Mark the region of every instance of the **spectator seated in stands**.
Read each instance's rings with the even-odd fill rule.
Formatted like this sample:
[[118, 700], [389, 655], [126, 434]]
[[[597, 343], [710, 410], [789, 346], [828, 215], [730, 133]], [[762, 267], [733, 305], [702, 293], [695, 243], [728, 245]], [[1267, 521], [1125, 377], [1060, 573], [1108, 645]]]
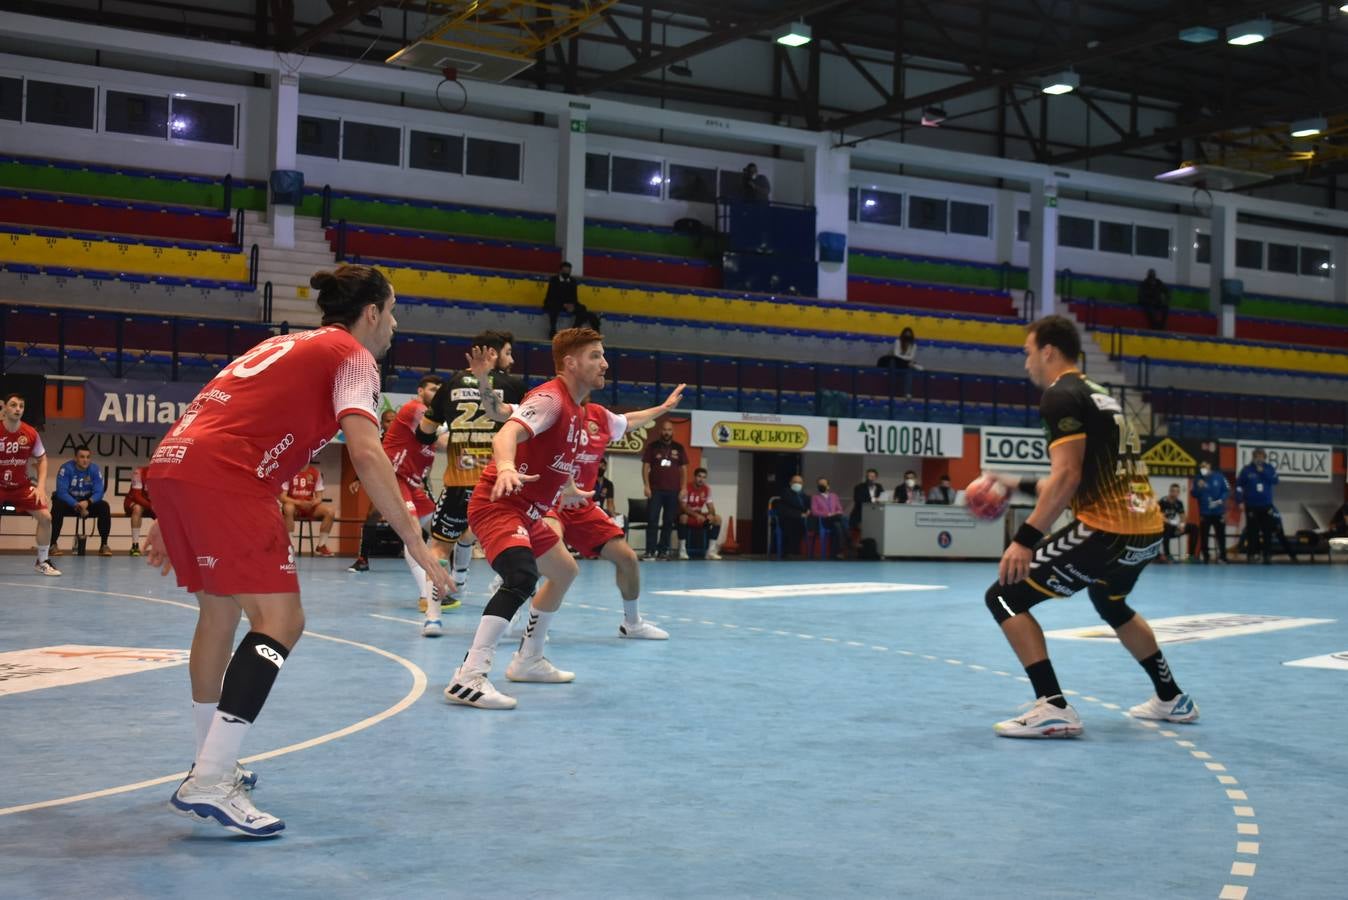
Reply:
[[1149, 269], [1146, 278], [1139, 284], [1137, 293], [1138, 303], [1146, 316], [1151, 328], [1159, 330], [1167, 326], [1170, 304], [1170, 292], [1168, 286], [1157, 277], [1154, 269]]
[[597, 315], [589, 310], [579, 301], [577, 292], [579, 283], [572, 275], [572, 264], [564, 261], [560, 266], [558, 273], [550, 278], [545, 296], [543, 306], [549, 317], [549, 338], [556, 334], [558, 318], [569, 316], [574, 321], [570, 327], [588, 327], [600, 330], [600, 321]]
[[64, 463], [58, 471], [55, 491], [52, 498], [51, 517], [52, 521], [51, 556], [60, 555], [59, 540], [64, 518], [72, 515], [82, 519], [93, 516], [96, 521], [101, 543], [99, 554], [103, 556], [112, 556], [108, 543], [111, 526], [111, 509], [104, 498], [105, 484], [99, 465], [92, 463], [91, 449], [86, 446], [77, 449], [75, 458]]
[[811, 515], [822, 536], [827, 532], [831, 546], [833, 559], [845, 559], [846, 540], [843, 525], [843, 507], [837, 494], [831, 491], [827, 479], [820, 478], [817, 483], [817, 493], [811, 500]]
[[958, 492], [952, 487], [950, 476], [942, 473], [939, 480], [939, 484], [928, 492], [926, 500], [927, 504], [952, 505], [955, 501]]
[[909, 470], [904, 473], [904, 481], [894, 489], [893, 503], [921, 504], [926, 501], [915, 471]]
[[913, 330], [906, 326], [894, 343], [892, 352], [877, 359], [877, 366], [884, 368], [894, 368], [903, 372], [903, 387], [905, 398], [912, 399], [912, 371], [921, 371], [923, 367], [915, 363], [916, 342]]
[[778, 498], [775, 508], [782, 539], [781, 554], [788, 557], [799, 555], [804, 533], [805, 521], [811, 510], [811, 499], [805, 494], [803, 478], [799, 475], [795, 475], [791, 478], [789, 490]]
[[148, 465], [134, 469], [131, 480], [131, 487], [124, 499], [123, 507], [125, 515], [129, 516], [132, 545], [128, 554], [133, 557], [140, 557], [140, 538], [143, 518], [156, 519], [149, 493], [147, 481]]
[[333, 553], [328, 546], [328, 539], [334, 524], [335, 514], [333, 505], [323, 500], [322, 494], [325, 488], [321, 473], [316, 466], [311, 464], [303, 469], [292, 478], [279, 498], [282, 508], [287, 533], [293, 533], [296, 520], [320, 521], [320, 532], [317, 545], [313, 549], [315, 556], [330, 557]]
[[1181, 488], [1179, 484], [1172, 484], [1166, 497], [1161, 498], [1158, 502], [1164, 521], [1164, 541], [1161, 562], [1174, 562], [1176, 558], [1171, 549], [1171, 539], [1182, 535], [1187, 543], [1188, 554], [1193, 557], [1197, 540], [1198, 529], [1194, 524], [1185, 522], [1185, 509], [1181, 497]]

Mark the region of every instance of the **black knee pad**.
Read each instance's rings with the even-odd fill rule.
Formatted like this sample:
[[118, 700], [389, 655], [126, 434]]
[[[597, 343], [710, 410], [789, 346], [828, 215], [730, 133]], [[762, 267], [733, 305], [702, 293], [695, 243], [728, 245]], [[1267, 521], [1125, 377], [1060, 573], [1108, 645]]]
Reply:
[[1097, 613], [1111, 628], [1117, 629], [1131, 620], [1137, 613], [1126, 604], [1126, 597], [1111, 598], [1107, 586], [1095, 584], [1088, 589], [1088, 594]]
[[1047, 598], [1023, 581], [1008, 585], [992, 584], [985, 594], [985, 602], [995, 621], [1000, 625], [1014, 616], [1026, 612], [1032, 607]]
[[493, 562], [493, 568], [502, 577], [503, 585], [486, 605], [483, 615], [491, 615], [510, 620], [521, 605], [528, 601], [536, 589], [540, 574], [531, 549], [520, 547], [510, 547], [499, 554]]

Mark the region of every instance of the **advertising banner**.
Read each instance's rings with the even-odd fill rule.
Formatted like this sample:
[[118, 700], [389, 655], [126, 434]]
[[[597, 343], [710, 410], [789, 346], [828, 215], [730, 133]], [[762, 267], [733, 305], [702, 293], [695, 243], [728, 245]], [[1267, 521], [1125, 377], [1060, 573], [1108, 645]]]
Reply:
[[1164, 437], [1152, 439], [1145, 443], [1140, 459], [1147, 466], [1147, 473], [1151, 476], [1173, 478], [1191, 478], [1195, 476], [1200, 461], [1206, 459], [1215, 464], [1219, 459], [1219, 444], [1215, 441], [1202, 441]]
[[84, 385], [84, 411], [83, 424], [86, 429], [107, 434], [151, 434], [162, 437], [201, 390], [202, 385], [189, 383], [118, 379], [88, 379]]
[[1333, 449], [1332, 445], [1303, 444], [1283, 442], [1269, 442], [1239, 441], [1237, 445], [1237, 472], [1250, 462], [1253, 451], [1260, 448], [1266, 451], [1269, 463], [1277, 470], [1280, 481], [1291, 482], [1325, 483], [1332, 482], [1333, 460]]
[[692, 411], [691, 445], [698, 447], [710, 447], [739, 450], [796, 452], [828, 450], [829, 419], [817, 417], [705, 411]]
[[980, 432], [981, 466], [985, 469], [1018, 472], [1046, 472], [1051, 468], [1046, 438], [1042, 429], [1003, 427], [981, 427]]
[[858, 419], [837, 419], [837, 450], [842, 453], [877, 454], [911, 457], [960, 458], [963, 454], [963, 425], [951, 424]]

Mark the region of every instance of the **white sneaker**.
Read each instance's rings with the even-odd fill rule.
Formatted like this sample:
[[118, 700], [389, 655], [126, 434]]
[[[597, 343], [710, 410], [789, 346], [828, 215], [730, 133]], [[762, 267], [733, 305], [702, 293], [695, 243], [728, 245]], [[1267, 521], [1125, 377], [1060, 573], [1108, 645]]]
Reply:
[[505, 672], [507, 679], [516, 682], [539, 683], [568, 683], [574, 681], [575, 676], [573, 672], [560, 670], [545, 657], [541, 655], [529, 658], [521, 657], [518, 651], [512, 657], [511, 661]]
[[639, 619], [636, 624], [630, 624], [625, 621], [620, 625], [618, 630], [620, 637], [632, 639], [659, 640], [668, 640], [668, 632], [644, 619]]
[[465, 672], [461, 669], [456, 671], [450, 683], [444, 690], [444, 696], [449, 702], [487, 709], [514, 709], [518, 703], [516, 699], [501, 693], [492, 685], [485, 673], [475, 672]]
[[681, 545], [678, 552], [677, 558], [680, 560], [689, 560], [690, 558], [687, 552], [686, 547]]
[[705, 556], [705, 559], [710, 560], [721, 560], [722, 558], [715, 546], [709, 548]]
[[203, 784], [192, 774], [180, 784], [170, 800], [170, 807], [180, 815], [215, 821], [230, 831], [250, 837], [270, 837], [278, 835], [285, 827], [283, 820], [256, 808], [251, 801], [248, 789], [233, 771], [223, 780], [214, 784]]
[[1155, 693], [1146, 701], [1129, 709], [1129, 715], [1138, 719], [1162, 720], [1174, 723], [1192, 723], [1199, 719], [1199, 709], [1187, 693], [1181, 693], [1170, 701], [1162, 701]]
[[999, 736], [1018, 738], [1062, 738], [1078, 736], [1083, 733], [1083, 726], [1077, 712], [1069, 705], [1062, 709], [1048, 702], [1048, 698], [1039, 698], [1034, 703], [1025, 705], [1030, 711], [1022, 715], [996, 723], [994, 729]]
[[441, 619], [427, 619], [423, 621], [421, 632], [423, 637], [438, 637], [443, 635], [443, 628]]
[[454, 589], [451, 593], [451, 596], [458, 597], [465, 591], [469, 580], [470, 570], [466, 568], [462, 569], [454, 569], [451, 574], [455, 585]]
[[35, 568], [36, 573], [40, 575], [52, 577], [58, 577], [63, 574], [48, 560], [44, 560], [36, 563]]

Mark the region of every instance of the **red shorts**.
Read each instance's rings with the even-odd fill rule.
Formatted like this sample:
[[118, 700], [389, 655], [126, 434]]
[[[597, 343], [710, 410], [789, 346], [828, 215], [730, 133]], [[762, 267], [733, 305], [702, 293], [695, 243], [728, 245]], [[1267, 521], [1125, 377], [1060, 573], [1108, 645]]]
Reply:
[[[316, 521], [321, 518], [318, 512], [318, 508], [324, 501], [320, 499], [311, 507], [307, 507], [307, 511], [296, 504], [295, 517], [295, 521]], [[313, 501], [300, 501], [307, 504]]]
[[609, 541], [623, 537], [624, 533], [602, 509], [592, 502], [578, 508], [559, 508], [548, 511], [547, 516], [557, 519], [563, 525], [563, 538], [568, 545], [576, 549], [586, 558], [597, 558], [601, 550]]
[[423, 486], [413, 486], [402, 479], [398, 479], [399, 488], [406, 508], [418, 520], [424, 519], [435, 511], [435, 503]]
[[522, 547], [531, 549], [535, 558], [540, 557], [559, 542], [559, 537], [543, 521], [542, 516], [535, 521], [510, 503], [490, 501], [490, 486], [481, 481], [471, 495], [468, 507], [468, 525], [480, 543], [489, 562], [493, 562], [500, 553], [511, 547]]
[[156, 515], [151, 505], [147, 502], [139, 500], [129, 495], [124, 498], [123, 509], [125, 515], [130, 516], [131, 514], [133, 505], [139, 505], [142, 510], [142, 515], [146, 518], [156, 519]]
[[0, 505], [7, 505], [12, 506], [19, 512], [28, 513], [47, 508], [41, 501], [34, 497], [34, 490], [31, 484], [9, 487], [0, 486]]
[[204, 592], [221, 595], [287, 593], [298, 593], [299, 588], [293, 551], [278, 504], [271, 495], [232, 494], [224, 503], [219, 485], [203, 485], [193, 481], [160, 478], [153, 482], [160, 534], [180, 586], [193, 593]]

